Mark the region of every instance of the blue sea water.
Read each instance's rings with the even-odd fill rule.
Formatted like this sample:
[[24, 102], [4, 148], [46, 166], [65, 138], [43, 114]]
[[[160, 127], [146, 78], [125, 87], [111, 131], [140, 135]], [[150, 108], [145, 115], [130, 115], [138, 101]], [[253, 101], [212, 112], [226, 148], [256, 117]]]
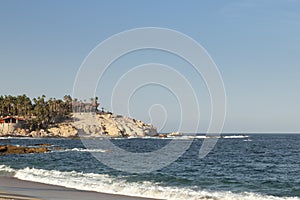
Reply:
[[[50, 138], [46, 139], [22, 138], [0, 138], [0, 146], [5, 144], [33, 146], [38, 143], [50, 143], [52, 151], [47, 153], [39, 154], [10, 155], [0, 156], [0, 175], [7, 176], [13, 176], [20, 179], [46, 183], [80, 189], [118, 194], [169, 199], [254, 199], [300, 199], [300, 135], [282, 134], [250, 134], [246, 135], [229, 135], [221, 137], [212, 151], [205, 158], [199, 158], [199, 151], [204, 139], [200, 137], [195, 137], [189, 149], [174, 162], [159, 170], [147, 173], [129, 173], [116, 170], [104, 165], [94, 157], [91, 153], [110, 154], [110, 149], [99, 148], [95, 149], [87, 149], [80, 139], [70, 139]], [[169, 143], [172, 139], [136, 138], [110, 139], [116, 146], [131, 152], [147, 152], [162, 148]], [[192, 140], [192, 138], [173, 138], [179, 140]]]

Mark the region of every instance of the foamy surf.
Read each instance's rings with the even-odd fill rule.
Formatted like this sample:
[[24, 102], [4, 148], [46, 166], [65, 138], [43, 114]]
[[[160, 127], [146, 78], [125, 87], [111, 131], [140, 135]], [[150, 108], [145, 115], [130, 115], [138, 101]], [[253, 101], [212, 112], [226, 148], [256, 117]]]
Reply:
[[55, 170], [49, 170], [30, 168], [26, 168], [17, 170], [4, 165], [0, 165], [0, 174], [10, 174], [14, 177], [24, 180], [49, 184], [62, 186], [82, 190], [124, 195], [131, 196], [135, 196], [173, 200], [183, 199], [190, 200], [197, 200], [201, 199], [210, 200], [299, 200], [300, 198], [296, 197], [277, 197], [247, 192], [239, 193], [233, 193], [229, 191], [225, 192], [218, 191], [196, 190], [189, 188], [169, 187], [161, 186], [157, 183], [148, 181], [138, 182], [128, 182], [121, 178], [114, 177], [104, 174], [84, 173], [73, 171], [67, 172], [63, 172]]
[[[249, 138], [249, 136], [245, 135], [229, 135], [225, 136], [221, 135], [219, 136], [201, 135], [182, 135], [180, 136], [176, 136], [158, 137], [152, 137], [148, 136], [144, 137], [133, 137], [135, 136], [120, 138], [113, 138], [101, 136], [97, 137], [82, 136], [79, 138], [84, 139], [94, 139], [101, 140], [105, 139], [118, 140], [138, 139], [184, 139], [182, 140], [189, 139], [199, 139], [216, 138], [235, 139], [245, 138]], [[22, 140], [20, 139], [29, 140], [36, 140], [40, 139], [41, 140], [45, 138], [23, 137], [16, 137], [10, 136], [8, 137], [0, 137], [0, 140], [15, 139], [17, 139]], [[58, 138], [61, 140], [65, 139], [67, 138]], [[50, 139], [54, 139], [56, 138], [52, 138]]]
[[236, 139], [243, 138], [247, 138], [250, 136], [244, 135], [232, 135], [230, 136], [222, 136], [222, 138], [229, 139]]
[[98, 153], [96, 152], [103, 153], [107, 152], [110, 150], [100, 149], [91, 149], [77, 148], [74, 148], [70, 149], [65, 149], [53, 151], [54, 152], [71, 152], [69, 151], [73, 152], [71, 151], [76, 152], [85, 152]]
[[219, 138], [228, 139], [242, 139], [249, 138], [249, 136], [245, 135], [238, 135], [222, 136], [223, 135], [218, 136], [202, 135], [184, 135], [180, 136], [168, 136], [165, 138], [158, 138], [161, 139], [169, 139], [180, 140], [197, 139], [205, 139], [214, 138], [221, 139]]

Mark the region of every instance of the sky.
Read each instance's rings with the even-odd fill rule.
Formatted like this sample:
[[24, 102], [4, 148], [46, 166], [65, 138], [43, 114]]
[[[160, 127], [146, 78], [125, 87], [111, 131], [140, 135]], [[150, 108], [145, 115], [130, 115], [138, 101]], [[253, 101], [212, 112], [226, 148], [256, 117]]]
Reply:
[[[61, 98], [66, 94], [72, 94], [75, 80], [81, 65], [92, 50], [100, 43], [114, 35], [127, 30], [145, 27], [157, 27], [171, 29], [187, 35], [203, 46], [216, 64], [223, 80], [226, 92], [226, 116], [223, 132], [246, 133], [289, 133], [300, 132], [300, 36], [300, 0], [266, 0], [174, 1], [145, 0], [118, 1], [114, 0], [104, 1], [73, 1], [69, 0], [55, 1], [47, 0], [43, 1], [33, 0], [22, 1], [10, 0], [0, 0], [0, 95], [13, 95], [26, 94], [31, 97], [42, 96]], [[154, 84], [145, 86], [134, 92], [129, 100], [114, 99], [115, 108], [112, 107], [112, 91], [122, 76], [138, 65], [154, 62], [170, 65], [188, 80], [195, 91], [201, 118], [197, 132], [205, 132], [208, 128], [212, 110], [208, 90], [201, 76], [196, 75], [189, 63], [169, 53], [156, 50], [145, 50], [126, 55], [114, 62], [100, 81], [96, 92], [102, 107], [120, 114], [127, 114], [123, 108], [130, 109], [130, 116], [156, 125], [161, 132], [176, 131], [183, 120], [185, 124], [183, 131], [192, 132], [188, 125], [198, 111], [192, 102], [184, 108], [191, 115], [182, 119], [180, 103], [171, 89]], [[159, 76], [156, 70], [149, 72], [148, 78]], [[130, 88], [125, 81], [121, 86]], [[178, 82], [175, 88], [182, 87]], [[164, 75], [163, 78], [168, 79], [168, 75]]]

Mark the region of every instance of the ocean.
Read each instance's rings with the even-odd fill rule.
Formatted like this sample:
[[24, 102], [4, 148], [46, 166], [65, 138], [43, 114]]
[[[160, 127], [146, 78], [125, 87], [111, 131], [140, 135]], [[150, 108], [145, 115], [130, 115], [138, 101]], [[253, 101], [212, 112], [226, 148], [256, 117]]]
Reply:
[[225, 135], [220, 138], [212, 151], [205, 158], [199, 158], [199, 150], [204, 140], [202, 136], [184, 138], [133, 138], [111, 139], [111, 142], [120, 148], [130, 152], [149, 152], [162, 148], [167, 145], [173, 140], [193, 140], [190, 148], [174, 162], [160, 169], [146, 173], [130, 173], [117, 170], [107, 166], [95, 158], [93, 154], [109, 155], [112, 150], [103, 148], [87, 149], [82, 140], [78, 139], [46, 138], [0, 138], [0, 145], [21, 145], [32, 146], [36, 144], [47, 143], [51, 144], [51, 152], [40, 154], [6, 155], [0, 157], [0, 175], [15, 177], [19, 179], [69, 187], [77, 189], [117, 194], [165, 199], [175, 199], [196, 200], [200, 199], [225, 200], [246, 200], [261, 199], [265, 200], [300, 199], [300, 135], [294, 134], [248, 134], [244, 135]]

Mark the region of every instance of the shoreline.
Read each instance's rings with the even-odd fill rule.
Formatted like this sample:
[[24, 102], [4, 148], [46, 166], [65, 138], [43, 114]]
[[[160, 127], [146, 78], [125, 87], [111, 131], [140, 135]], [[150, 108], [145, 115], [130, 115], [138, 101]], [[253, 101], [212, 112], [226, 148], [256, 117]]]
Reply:
[[109, 200], [159, 200], [157, 199], [140, 197], [128, 196], [116, 194], [103, 193], [91, 191], [79, 190], [76, 189], [53, 185], [23, 180], [12, 177], [0, 176], [0, 200], [4, 199], [29, 200], [37, 200], [41, 199], [46, 200], [83, 200], [81, 199], [94, 200], [104, 199]]

